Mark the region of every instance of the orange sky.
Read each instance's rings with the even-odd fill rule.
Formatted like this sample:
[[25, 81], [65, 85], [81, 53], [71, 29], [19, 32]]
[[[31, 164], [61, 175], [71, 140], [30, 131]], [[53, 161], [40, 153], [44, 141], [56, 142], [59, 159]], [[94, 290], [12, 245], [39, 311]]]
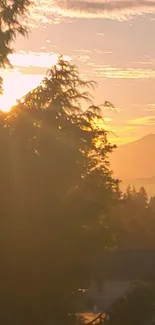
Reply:
[[62, 53], [69, 59], [78, 66], [83, 76], [97, 81], [99, 86], [94, 95], [97, 104], [102, 104], [105, 100], [109, 100], [115, 105], [116, 109], [112, 111], [106, 110], [103, 113], [106, 118], [105, 124], [107, 128], [113, 131], [116, 136], [111, 135], [112, 140], [118, 144], [127, 142], [141, 137], [149, 133], [155, 133], [155, 95], [154, 91], [155, 77], [155, 44], [151, 36], [155, 26], [155, 1], [135, 2], [123, 0], [118, 1], [108, 0], [106, 2], [102, 0], [94, 1], [92, 6], [92, 1], [88, 0], [67, 0], [64, 2], [57, 0], [39, 0], [40, 6], [33, 7], [33, 11], [28, 21], [31, 29], [28, 39], [18, 37], [15, 45], [16, 51], [10, 58], [15, 67], [14, 71], [3, 71], [2, 75], [4, 78], [4, 94], [0, 99], [0, 108], [7, 110], [19, 98], [32, 88], [38, 84], [45, 74], [47, 69], [55, 62], [57, 53]]

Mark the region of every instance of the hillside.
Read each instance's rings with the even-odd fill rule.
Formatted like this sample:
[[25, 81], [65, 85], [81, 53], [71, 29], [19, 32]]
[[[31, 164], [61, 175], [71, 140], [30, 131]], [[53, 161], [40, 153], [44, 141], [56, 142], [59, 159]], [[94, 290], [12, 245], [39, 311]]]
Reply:
[[134, 142], [119, 146], [112, 155], [111, 160], [111, 165], [114, 172], [114, 175], [122, 180], [124, 184], [132, 184], [136, 186], [146, 185], [146, 189], [149, 185], [149, 191], [153, 191], [155, 195], [155, 134], [150, 134]]

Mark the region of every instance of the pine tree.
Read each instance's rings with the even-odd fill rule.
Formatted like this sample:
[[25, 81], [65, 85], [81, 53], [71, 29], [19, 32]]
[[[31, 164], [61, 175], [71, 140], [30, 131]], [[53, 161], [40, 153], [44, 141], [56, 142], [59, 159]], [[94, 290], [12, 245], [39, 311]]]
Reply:
[[[58, 64], [48, 71], [47, 75], [38, 87], [25, 96], [17, 106], [13, 108], [5, 120], [5, 128], [1, 128], [0, 146], [2, 153], [0, 176], [1, 180], [0, 231], [0, 248], [3, 252], [5, 246], [8, 254], [1, 254], [1, 277], [5, 279], [1, 288], [0, 299], [9, 310], [10, 324], [46, 324], [51, 323], [68, 325], [75, 324], [74, 319], [78, 289], [87, 284], [96, 266], [96, 260], [107, 249], [113, 247], [115, 239], [111, 230], [108, 226], [108, 207], [118, 198], [118, 181], [113, 178], [108, 162], [108, 156], [114, 148], [108, 142], [106, 131], [93, 122], [97, 120], [103, 121], [102, 113], [99, 107], [95, 106], [88, 91], [89, 87], [93, 87], [95, 83], [82, 81], [76, 67], [60, 58]], [[83, 108], [84, 98], [88, 104], [88, 110]], [[7, 187], [7, 192], [3, 190]], [[7, 267], [3, 267], [4, 263]]]
[[[15, 41], [17, 35], [21, 35], [25, 36], [28, 32], [28, 28], [26, 27], [24, 23], [24, 19], [26, 15], [28, 10], [32, 3], [30, 0], [14, 0], [10, 1], [6, 0], [0, 0], [0, 69], [9, 66], [11, 66], [9, 58], [9, 55], [13, 53], [12, 43]], [[0, 96], [2, 93], [2, 79], [0, 76]]]
[[14, 0], [10, 2], [11, 1], [4, 0], [0, 0], [0, 67], [5, 67], [6, 65], [10, 65], [10, 62], [8, 56], [9, 54], [13, 53], [12, 44], [18, 34], [24, 35], [25, 36], [27, 34], [28, 30], [23, 22], [23, 18], [24, 18], [28, 9], [32, 3], [28, 0]]

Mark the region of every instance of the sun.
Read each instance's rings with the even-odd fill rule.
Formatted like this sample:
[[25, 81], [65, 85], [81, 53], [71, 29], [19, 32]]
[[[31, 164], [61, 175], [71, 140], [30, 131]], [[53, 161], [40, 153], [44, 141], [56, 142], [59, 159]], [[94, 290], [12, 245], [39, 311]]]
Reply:
[[[0, 75], [3, 79], [3, 95], [0, 96], [0, 111], [7, 112], [11, 110], [12, 106], [16, 105], [18, 100], [31, 90], [37, 87], [41, 81], [45, 76], [47, 69], [52, 66], [58, 62], [58, 53], [38, 52], [40, 53], [20, 51], [19, 53], [15, 53], [10, 55], [9, 59], [14, 68], [15, 69], [7, 70], [0, 71]], [[68, 56], [64, 56], [65, 60], [69, 61], [72, 59]]]
[[15, 72], [13, 71], [12, 73], [7, 71], [3, 77], [3, 93], [0, 97], [0, 110], [2, 110], [4, 112], [8, 112], [15, 103], [16, 105], [16, 92], [14, 91], [15, 85], [15, 81], [17, 76]]
[[4, 112], [9, 112], [11, 110], [12, 106], [13, 106], [17, 104], [17, 100], [11, 96], [10, 96], [9, 92], [4, 91], [4, 96], [3, 94], [0, 98], [0, 110]]
[[13, 106], [17, 104], [17, 100], [21, 98], [28, 92], [39, 84], [43, 77], [42, 75], [25, 75], [21, 73], [17, 70], [12, 70], [10, 71], [5, 71], [5, 74], [2, 76], [3, 80], [3, 93], [0, 97], [0, 110], [4, 112], [9, 112]]
[[[37, 53], [21, 51], [22, 52], [12, 54], [9, 58], [11, 63], [15, 68], [10, 70], [6, 70], [0, 71], [0, 75], [3, 79], [3, 95], [0, 96], [0, 111], [7, 112], [11, 110], [12, 106], [16, 105], [18, 100], [31, 90], [38, 86], [41, 81], [44, 77], [48, 68], [52, 66], [57, 63], [58, 59], [58, 54], [54, 53]], [[72, 59], [68, 56], [64, 56], [65, 60], [69, 61]], [[41, 70], [42, 74], [39, 74]]]

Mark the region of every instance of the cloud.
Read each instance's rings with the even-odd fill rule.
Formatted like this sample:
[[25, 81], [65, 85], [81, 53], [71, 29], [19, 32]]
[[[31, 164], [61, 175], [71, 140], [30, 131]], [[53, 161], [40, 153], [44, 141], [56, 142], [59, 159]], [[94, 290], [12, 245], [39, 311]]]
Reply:
[[111, 134], [110, 132], [108, 139], [109, 137], [110, 142], [115, 144], [119, 146], [120, 145], [137, 140], [136, 131], [136, 126], [130, 126], [122, 124], [122, 125], [117, 126], [113, 126], [111, 129]]
[[92, 51], [87, 49], [75, 49], [74, 52], [78, 53], [86, 55], [84, 54], [92, 54]]
[[113, 54], [113, 52], [111, 51], [106, 51], [103, 53], [108, 54]]
[[56, 53], [38, 52], [18, 52], [20, 53], [15, 53], [11, 55], [10, 56], [10, 60], [13, 65], [13, 66], [20, 67], [41, 67], [48, 68], [56, 63], [58, 57]]
[[73, 59], [81, 62], [85, 62], [85, 63], [89, 61], [90, 60], [90, 56], [86, 55], [77, 55], [73, 56]]
[[87, 66], [90, 68], [91, 73], [93, 77], [96, 77], [100, 79], [154, 79], [155, 77], [155, 69], [145, 68], [129, 68], [131, 67], [126, 68], [116, 67], [108, 65], [96, 64], [93, 62], [88, 62]]
[[149, 104], [145, 107], [145, 110], [151, 112], [155, 112], [155, 104], [153, 103]]
[[[10, 61], [12, 64], [14, 66], [19, 68], [20, 67], [25, 69], [28, 68], [42, 68], [47, 69], [57, 63], [58, 59], [58, 53], [50, 52], [52, 53], [46, 52], [31, 52], [21, 51], [17, 53], [15, 53], [9, 56]], [[64, 60], [69, 61], [73, 59], [71, 57], [67, 55], [63, 55]]]
[[[44, 77], [46, 72], [48, 68], [57, 63], [58, 57], [57, 53], [39, 52], [28, 52], [21, 50], [20, 52], [10, 55], [10, 60], [14, 67], [14, 69], [6, 69], [0, 70], [0, 73], [3, 78], [3, 82], [4, 94], [0, 98], [0, 108], [6, 110], [10, 107], [15, 104], [17, 99], [22, 97], [24, 95], [29, 91], [37, 86]], [[67, 55], [63, 55], [64, 59], [70, 61], [72, 58]], [[11, 93], [10, 91], [11, 88]]]
[[127, 122], [129, 125], [140, 126], [155, 126], [155, 116], [143, 116], [145, 117], [140, 117], [133, 119], [127, 121]]
[[[20, 51], [9, 56], [10, 61], [15, 69], [0, 69], [0, 73], [2, 77], [6, 77], [11, 74], [15, 71], [20, 73], [24, 75], [29, 75], [29, 78], [35, 74], [37, 79], [38, 78], [37, 76], [42, 76], [42, 78], [44, 77], [48, 69], [49, 69], [58, 62], [58, 53], [50, 52], [52, 53], [46, 52], [27, 52], [23, 50], [20, 50]], [[69, 61], [73, 60], [72, 59], [69, 55], [63, 55], [64, 60]]]
[[99, 32], [95, 35], [100, 36], [102, 36], [100, 37], [104, 36], [104, 33], [103, 32]]
[[43, 23], [48, 23], [53, 22], [56, 20], [58, 24], [61, 20], [60, 16], [70, 18], [82, 18], [80, 17], [89, 18], [109, 18], [121, 20], [124, 19], [128, 19], [134, 16], [134, 15], [138, 15], [150, 13], [155, 13], [155, 0], [106, 0], [108, 1], [102, 0], [44, 0], [40, 0], [37, 7], [34, 11], [36, 16], [42, 17], [41, 19]]
[[75, 49], [73, 50], [74, 54], [72, 55], [72, 59], [76, 61], [84, 62], [85, 64], [89, 62], [91, 59], [92, 52], [91, 50], [80, 48], [82, 49]]
[[133, 137], [129, 135], [123, 136], [116, 136], [114, 137], [110, 135], [109, 138], [109, 139], [112, 144], [116, 144], [118, 146], [128, 143], [133, 142], [137, 140], [137, 138], [138, 137], [134, 136]]

